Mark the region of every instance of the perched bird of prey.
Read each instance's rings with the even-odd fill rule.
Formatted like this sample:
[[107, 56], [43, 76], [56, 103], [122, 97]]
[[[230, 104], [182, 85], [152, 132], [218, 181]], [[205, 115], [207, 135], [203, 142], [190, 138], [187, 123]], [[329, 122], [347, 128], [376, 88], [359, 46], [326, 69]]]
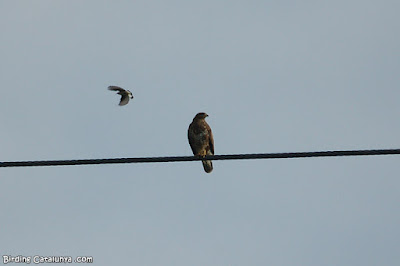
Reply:
[[119, 105], [122, 106], [126, 105], [129, 101], [129, 99], [133, 99], [134, 98], [132, 94], [129, 90], [124, 90], [123, 88], [116, 86], [109, 86], [108, 89], [114, 91], [118, 91], [117, 95], [118, 94], [121, 95], [121, 99]]
[[[188, 140], [194, 155], [203, 157], [207, 155], [214, 155], [214, 144], [213, 135], [210, 127], [204, 119], [209, 116], [205, 113], [198, 113], [194, 118], [188, 129]], [[209, 174], [213, 169], [212, 160], [203, 160], [202, 162], [204, 170]]]

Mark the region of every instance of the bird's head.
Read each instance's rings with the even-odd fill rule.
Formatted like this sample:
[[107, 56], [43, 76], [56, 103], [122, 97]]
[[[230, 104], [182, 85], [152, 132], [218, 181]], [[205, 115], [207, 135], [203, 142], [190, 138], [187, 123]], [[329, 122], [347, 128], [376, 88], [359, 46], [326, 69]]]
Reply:
[[209, 116], [206, 114], [207, 113], [201, 112], [197, 114], [196, 115], [194, 119], [195, 120], [205, 119], [205, 118]]

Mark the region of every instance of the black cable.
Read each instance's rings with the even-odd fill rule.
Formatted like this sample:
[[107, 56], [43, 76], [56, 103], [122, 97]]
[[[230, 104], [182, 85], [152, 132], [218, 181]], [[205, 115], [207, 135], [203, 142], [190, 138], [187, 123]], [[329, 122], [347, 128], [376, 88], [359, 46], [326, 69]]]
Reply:
[[205, 160], [232, 160], [255, 159], [272, 159], [295, 158], [318, 157], [350, 156], [390, 155], [396, 155], [400, 154], [400, 149], [380, 149], [378, 150], [356, 150], [334, 151], [306, 152], [275, 153], [249, 154], [216, 155], [208, 156], [203, 158], [192, 156], [153, 157], [131, 158], [98, 159], [68, 160], [29, 161], [0, 162], [0, 167], [22, 167], [45, 166], [55, 166], [78, 165], [105, 164], [139, 163], [149, 163], [172, 162], [194, 161]]

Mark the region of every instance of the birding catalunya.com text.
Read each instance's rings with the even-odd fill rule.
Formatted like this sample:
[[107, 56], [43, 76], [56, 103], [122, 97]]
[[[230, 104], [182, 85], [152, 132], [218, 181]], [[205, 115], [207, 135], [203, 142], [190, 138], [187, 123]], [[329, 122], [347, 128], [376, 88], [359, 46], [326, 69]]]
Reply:
[[32, 263], [36, 264], [47, 263], [93, 263], [93, 257], [91, 256], [78, 256], [74, 257], [70, 256], [42, 256], [38, 255], [30, 256], [25, 256], [19, 255], [15, 256], [9, 255], [3, 255], [2, 258], [3, 264], [16, 263], [23, 263], [28, 264]]

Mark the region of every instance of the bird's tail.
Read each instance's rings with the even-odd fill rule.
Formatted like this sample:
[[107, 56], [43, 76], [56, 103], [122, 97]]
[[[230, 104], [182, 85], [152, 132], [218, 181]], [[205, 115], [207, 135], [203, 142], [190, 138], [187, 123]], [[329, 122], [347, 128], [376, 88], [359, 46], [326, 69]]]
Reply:
[[205, 172], [210, 173], [213, 169], [213, 165], [211, 160], [204, 160], [203, 162], [202, 160], [203, 167], [205, 171]]

